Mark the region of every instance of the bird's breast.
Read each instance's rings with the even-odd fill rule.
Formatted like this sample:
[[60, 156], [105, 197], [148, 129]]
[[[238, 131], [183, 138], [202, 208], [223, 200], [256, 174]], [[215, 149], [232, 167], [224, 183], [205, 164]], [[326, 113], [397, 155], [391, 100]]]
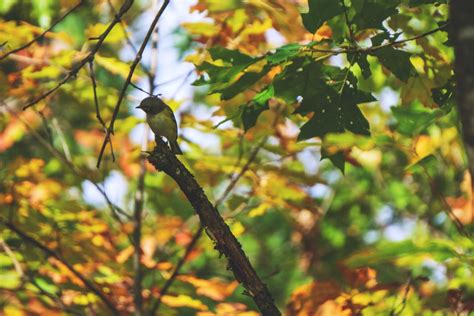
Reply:
[[176, 126], [174, 121], [172, 117], [167, 116], [164, 111], [154, 115], [147, 114], [147, 120], [148, 124], [153, 132], [157, 135], [166, 137], [168, 139], [176, 139]]

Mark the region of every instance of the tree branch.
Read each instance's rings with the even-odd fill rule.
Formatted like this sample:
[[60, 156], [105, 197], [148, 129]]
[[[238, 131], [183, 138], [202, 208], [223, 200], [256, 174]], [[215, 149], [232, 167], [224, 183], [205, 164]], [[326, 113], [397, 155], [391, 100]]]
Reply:
[[141, 45], [137, 53], [133, 62], [130, 67], [129, 73], [120, 93], [112, 115], [112, 117], [106, 132], [106, 135], [101, 148], [98, 158], [97, 164], [97, 168], [99, 168], [107, 143], [114, 132], [114, 125], [118, 115], [121, 103], [125, 95], [127, 89], [132, 79], [135, 69], [141, 61], [142, 55], [153, 32], [158, 22], [168, 5], [171, 0], [164, 0], [163, 4], [153, 20]]
[[156, 137], [157, 146], [148, 158], [149, 162], [154, 165], [156, 169], [163, 171], [175, 180], [192, 205], [199, 217], [201, 222], [210, 238], [214, 241], [216, 249], [228, 259], [229, 268], [233, 271], [235, 277], [246, 289], [246, 293], [253, 298], [263, 315], [280, 315], [280, 314], [266, 285], [261, 281], [243, 250], [240, 244], [220, 215], [218, 211], [211, 203], [206, 196], [203, 190], [194, 178], [194, 177], [178, 159], [173, 155], [164, 141]]
[[86, 2], [84, 0], [80, 0], [77, 4], [68, 11], [56, 21], [48, 28], [44, 31], [41, 34], [22, 46], [19, 47], [8, 52], [1, 56], [0, 57], [0, 61], [4, 59], [9, 56], [9, 55], [17, 52], [29, 47], [30, 46], [34, 43], [40, 40], [50, 31], [70, 14], [73, 12], [83, 4]]
[[[204, 228], [203, 224], [201, 223], [199, 228], [193, 236], [192, 240], [186, 249], [185, 253], [176, 266], [175, 269], [170, 277], [165, 283], [163, 287], [160, 291], [159, 297], [151, 309], [150, 315], [152, 316], [156, 314], [161, 304], [162, 297], [165, 295], [178, 275], [187, 258], [196, 245], [198, 241], [202, 235]], [[235, 177], [231, 178], [230, 182], [219, 199], [215, 202], [214, 207], [218, 208], [235, 186], [240, 179], [246, 172], [250, 167], [250, 166], [255, 159], [258, 153], [265, 143], [269, 137], [264, 137], [258, 145], [254, 148], [249, 157], [247, 161], [240, 171]], [[277, 123], [278, 115], [274, 121], [274, 125]]]
[[80, 279], [85, 286], [87, 288], [101, 299], [104, 304], [112, 311], [114, 315], [120, 315], [120, 313], [113, 303], [105, 294], [83, 275], [78, 271], [64, 258], [53, 250], [47, 247], [15, 226], [11, 222], [7, 222], [1, 221], [6, 227], [14, 232], [25, 242], [41, 250], [46, 256], [54, 258], [60, 262], [72, 273], [79, 279]]

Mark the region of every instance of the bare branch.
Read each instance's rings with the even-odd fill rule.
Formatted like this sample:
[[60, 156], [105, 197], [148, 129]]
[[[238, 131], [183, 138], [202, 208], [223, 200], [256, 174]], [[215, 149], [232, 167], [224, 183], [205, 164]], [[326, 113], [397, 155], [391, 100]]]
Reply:
[[[152, 316], [156, 314], [161, 304], [162, 298], [167, 292], [175, 280], [188, 257], [191, 252], [197, 244], [197, 242], [202, 235], [204, 228], [203, 224], [201, 223], [199, 228], [193, 236], [191, 243], [187, 247], [185, 253], [176, 266], [175, 269], [169, 279], [165, 283], [163, 287], [160, 292], [158, 299], [154, 303], [150, 313]], [[258, 153], [266, 142], [269, 137], [264, 137], [260, 143], [256, 146], [250, 155], [247, 161], [240, 171], [230, 182], [219, 199], [218, 199], [214, 205], [215, 208], [219, 207], [236, 185], [240, 179], [246, 172], [255, 159]]]
[[154, 150], [148, 158], [148, 161], [154, 165], [157, 170], [163, 171], [175, 180], [192, 205], [199, 217], [201, 222], [210, 238], [214, 241], [216, 249], [228, 259], [229, 268], [233, 271], [235, 277], [246, 289], [246, 294], [252, 297], [263, 315], [281, 315], [267, 287], [260, 279], [238, 241], [232, 233], [216, 208], [211, 203], [200, 186], [196, 181], [194, 177], [189, 171], [176, 157], [159, 137], [156, 138], [157, 145]]
[[[84, 0], [80, 0], [77, 4], [68, 11], [56, 21], [48, 28], [44, 31], [38, 36], [33, 39], [29, 42], [24, 45], [10, 51], [1, 56], [0, 57], [0, 61], [4, 59], [9, 56], [9, 55], [17, 52], [29, 47], [30, 46], [34, 43], [40, 40], [50, 31], [70, 14], [73, 12], [83, 4], [86, 2]], [[1, 45], [3, 46], [6, 42], [5, 43]]]
[[133, 3], [133, 0], [126, 0], [113, 20], [102, 34], [97, 38], [97, 42], [94, 48], [90, 51], [88, 55], [84, 58], [70, 70], [68, 74], [54, 87], [32, 101], [23, 107], [23, 111], [36, 104], [47, 97], [52, 94], [63, 85], [68, 82], [71, 78], [76, 77], [81, 68], [89, 62], [93, 60], [95, 55], [98, 51], [113, 28], [120, 20], [123, 15], [129, 10]]
[[80, 279], [85, 286], [87, 288], [101, 299], [104, 304], [112, 311], [114, 315], [120, 315], [119, 310], [115, 306], [113, 302], [94, 284], [90, 281], [82, 274], [78, 271], [64, 258], [53, 250], [47, 247], [38, 241], [21, 230], [10, 222], [1, 221], [1, 223], [14, 232], [25, 242], [29, 244], [42, 251], [46, 256], [54, 258], [60, 262], [72, 273], [78, 278]]
[[132, 79], [135, 69], [141, 61], [142, 55], [153, 32], [160, 18], [169, 4], [170, 0], [164, 0], [162, 5], [151, 24], [136, 56], [133, 62], [130, 67], [129, 73], [125, 82], [122, 88], [111, 118], [99, 155], [97, 163], [97, 168], [99, 168], [105, 149], [106, 145], [109, 140], [110, 136], [114, 133], [114, 125], [119, 112], [121, 103], [125, 95], [127, 89]]

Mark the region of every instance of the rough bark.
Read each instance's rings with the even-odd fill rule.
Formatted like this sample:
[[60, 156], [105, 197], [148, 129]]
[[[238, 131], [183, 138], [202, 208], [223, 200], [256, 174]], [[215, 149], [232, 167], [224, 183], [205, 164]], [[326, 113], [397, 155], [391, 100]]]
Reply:
[[462, 134], [468, 156], [468, 167], [472, 176], [474, 173], [474, 65], [473, 61], [474, 51], [474, 1], [470, 0], [453, 0], [450, 4], [450, 18], [451, 22], [450, 33], [450, 37], [455, 49], [455, 75], [457, 87], [456, 96], [462, 127]]
[[218, 211], [209, 200], [201, 187], [197, 182], [194, 177], [178, 159], [171, 152], [168, 147], [161, 139], [156, 138], [157, 145], [148, 158], [149, 162], [154, 165], [156, 169], [164, 172], [174, 179], [193, 207], [198, 215], [208, 235], [213, 240], [216, 249], [228, 258], [228, 266], [233, 272], [235, 277], [245, 288], [248, 295], [252, 297], [263, 315], [280, 315], [272, 297], [265, 284], [261, 281], [242, 248], [240, 244], [220, 215]]

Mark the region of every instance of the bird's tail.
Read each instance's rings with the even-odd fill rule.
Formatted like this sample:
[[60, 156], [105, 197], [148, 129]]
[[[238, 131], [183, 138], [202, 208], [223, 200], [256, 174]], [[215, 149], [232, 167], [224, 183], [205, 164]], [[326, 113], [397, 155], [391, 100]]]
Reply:
[[181, 155], [183, 154], [176, 140], [174, 141], [169, 141], [170, 146], [172, 151], [175, 155]]

